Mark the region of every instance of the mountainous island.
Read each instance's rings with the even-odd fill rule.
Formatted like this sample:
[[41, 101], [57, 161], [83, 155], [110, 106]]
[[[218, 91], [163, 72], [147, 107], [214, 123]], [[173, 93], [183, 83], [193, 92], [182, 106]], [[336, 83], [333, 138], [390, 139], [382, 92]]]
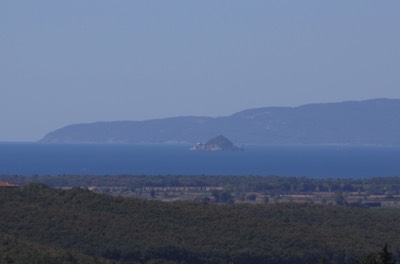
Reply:
[[239, 147], [234, 145], [232, 142], [222, 135], [220, 135], [207, 141], [205, 144], [199, 143], [198, 143], [190, 149], [192, 150], [201, 151], [243, 151], [244, 147], [243, 146]]
[[245, 110], [229, 116], [219, 117], [207, 117], [191, 116], [139, 121], [98, 122], [87, 124], [74, 124], [56, 130], [47, 134], [40, 142], [53, 143], [127, 143], [131, 144], [150, 143], [164, 144], [173, 143], [196, 144], [196, 142], [204, 142], [216, 135], [224, 135], [233, 141], [245, 144], [282, 145], [400, 145], [400, 99], [375, 99], [363, 101], [351, 101], [335, 103], [311, 104], [294, 107], [269, 107]]

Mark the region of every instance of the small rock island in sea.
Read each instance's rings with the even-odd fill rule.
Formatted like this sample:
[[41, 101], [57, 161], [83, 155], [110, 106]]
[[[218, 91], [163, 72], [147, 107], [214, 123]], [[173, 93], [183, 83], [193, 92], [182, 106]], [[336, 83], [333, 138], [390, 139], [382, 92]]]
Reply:
[[207, 141], [205, 144], [199, 143], [198, 143], [190, 149], [192, 150], [201, 151], [243, 151], [245, 147], [241, 146], [239, 147], [234, 145], [232, 142], [222, 135], [220, 135]]

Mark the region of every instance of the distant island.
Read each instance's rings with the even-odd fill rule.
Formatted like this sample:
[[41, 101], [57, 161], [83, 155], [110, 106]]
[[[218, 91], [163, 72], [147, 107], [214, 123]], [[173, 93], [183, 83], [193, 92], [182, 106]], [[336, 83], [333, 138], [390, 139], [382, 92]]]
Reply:
[[224, 136], [223, 135], [219, 135], [219, 136], [213, 138], [207, 141], [205, 144], [199, 143], [198, 143], [190, 149], [192, 150], [199, 151], [243, 151], [244, 149], [243, 145], [239, 147], [234, 145], [231, 141]]
[[400, 99], [374, 99], [363, 101], [351, 101], [336, 103], [311, 104], [295, 107], [268, 107], [246, 110], [227, 116], [219, 117], [189, 116], [139, 121], [117, 121], [70, 125], [49, 133], [39, 142], [48, 143], [75, 143], [140, 144], [196, 144], [196, 142], [205, 142], [214, 135], [228, 135], [233, 142], [238, 142], [248, 145], [396, 145], [400, 147]]

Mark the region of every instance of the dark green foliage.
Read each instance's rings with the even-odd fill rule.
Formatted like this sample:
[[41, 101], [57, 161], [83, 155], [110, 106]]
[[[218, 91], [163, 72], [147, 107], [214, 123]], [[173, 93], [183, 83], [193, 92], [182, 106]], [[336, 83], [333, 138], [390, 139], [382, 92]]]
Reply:
[[358, 261], [355, 262], [355, 264], [378, 264], [377, 260], [376, 259], [373, 255], [368, 255], [364, 260], [360, 262]]
[[249, 194], [248, 196], [247, 194], [247, 199], [253, 201], [255, 201], [257, 197], [257, 195], [253, 194]]
[[347, 202], [342, 193], [336, 193], [335, 196], [335, 204], [345, 206], [343, 205], [347, 205]]
[[122, 187], [131, 189], [145, 187], [175, 187], [186, 186], [202, 188], [206, 186], [224, 187], [231, 186], [231, 191], [238, 192], [263, 192], [271, 194], [277, 193], [282, 194], [288, 193], [309, 192], [335, 192], [340, 193], [361, 191], [370, 194], [384, 194], [391, 195], [400, 194], [400, 177], [381, 177], [362, 179], [315, 179], [304, 177], [253, 176], [186, 176], [182, 175], [150, 176], [131, 175], [105, 176], [82, 175], [34, 176], [0, 175], [0, 181], [7, 181], [25, 185], [33, 182], [38, 183], [43, 183], [52, 187], [87, 187], [92, 186], [115, 187]]
[[212, 195], [217, 203], [233, 203], [233, 198], [230, 192], [226, 191], [224, 191], [214, 190], [213, 192], [212, 190]]
[[388, 246], [386, 242], [384, 246], [382, 249], [379, 253], [379, 259], [378, 263], [381, 264], [395, 264], [396, 261], [393, 259], [393, 255], [392, 253], [388, 251]]
[[[83, 189], [75, 189], [68, 191], [52, 189], [40, 184], [32, 184], [20, 189], [0, 189], [0, 241], [16, 240], [12, 247], [1, 247], [0, 259], [4, 262], [11, 257], [17, 263], [107, 263], [201, 263], [269, 263], [273, 264], [304, 263], [318, 263], [322, 259], [326, 263], [351, 263], [379, 249], [383, 238], [394, 248], [400, 248], [398, 237], [400, 230], [400, 211], [391, 209], [367, 209], [301, 204], [237, 205], [233, 204], [219, 205], [215, 204], [178, 202], [174, 203], [123, 198], [97, 194]], [[33, 255], [46, 260], [34, 262], [23, 262]], [[382, 251], [380, 258], [391, 256]]]
[[393, 255], [392, 253], [388, 251], [388, 246], [386, 242], [383, 248], [382, 248], [378, 254], [378, 255], [377, 259], [374, 255], [368, 255], [362, 262], [356, 261], [355, 264], [395, 264], [396, 262], [394, 259]]
[[362, 179], [313, 179], [305, 177], [252, 176], [186, 176], [182, 175], [152, 176], [129, 175], [109, 176], [78, 175], [34, 176], [0, 175], [0, 181], [7, 181], [25, 185], [33, 182], [42, 183], [52, 187], [87, 187], [91, 186], [116, 187], [122, 187], [130, 189], [145, 187], [171, 187], [188, 186], [201, 188], [207, 186], [213, 186], [220, 187], [231, 186], [231, 191], [238, 192], [263, 192], [271, 194], [277, 193], [320, 192], [336, 192], [341, 193], [358, 191], [370, 194], [388, 194], [386, 195], [400, 194], [400, 177], [382, 177]]
[[224, 150], [230, 150], [235, 148], [234, 144], [232, 142], [222, 135], [220, 135], [207, 141], [205, 145], [208, 146], [218, 146], [222, 148]]
[[83, 254], [77, 251], [74, 251], [56, 248], [52, 246], [45, 246], [10, 235], [0, 235], [0, 264], [17, 263], [26, 264], [24, 263], [45, 264], [56, 264], [60, 263], [67, 264], [75, 264], [80, 263], [84, 264], [99, 263], [110, 263], [110, 262], [100, 258], [91, 257]]

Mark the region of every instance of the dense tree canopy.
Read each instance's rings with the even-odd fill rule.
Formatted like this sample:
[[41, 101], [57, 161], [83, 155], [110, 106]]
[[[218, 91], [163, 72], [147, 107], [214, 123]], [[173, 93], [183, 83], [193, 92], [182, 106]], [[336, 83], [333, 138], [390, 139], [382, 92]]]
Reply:
[[162, 175], [157, 176], [137, 175], [68, 175], [46, 176], [37, 175], [31, 176], [7, 175], [0, 175], [0, 181], [7, 181], [25, 185], [31, 183], [44, 183], [49, 186], [54, 187], [59, 187], [63, 186], [76, 187], [102, 186], [136, 188], [145, 187], [171, 187], [188, 186], [199, 187], [212, 186], [229, 187], [230, 191], [243, 192], [254, 192], [283, 193], [324, 191], [337, 192], [355, 192], [359, 191], [366, 192], [370, 194], [400, 194], [400, 177], [382, 177], [358, 179], [318, 179], [303, 177], [256, 176], [210, 176]]
[[[35, 254], [47, 261], [39, 260], [35, 263], [57, 263], [58, 258], [71, 259], [70, 263], [89, 263], [93, 261], [99, 263], [161, 263], [165, 261], [180, 263], [317, 263], [323, 257], [328, 263], [351, 263], [379, 250], [386, 241], [393, 249], [393, 257], [398, 259], [400, 244], [398, 239], [400, 211], [392, 209], [371, 209], [349, 208], [330, 205], [287, 204], [257, 205], [215, 204], [180, 202], [170, 203], [100, 195], [87, 190], [75, 189], [69, 191], [52, 189], [42, 184], [31, 184], [19, 189], [0, 189], [0, 224], [1, 261], [7, 264], [6, 259], [16, 259], [15, 263], [24, 263], [23, 259]], [[22, 250], [10, 250], [9, 243], [19, 246], [11, 246]]]

